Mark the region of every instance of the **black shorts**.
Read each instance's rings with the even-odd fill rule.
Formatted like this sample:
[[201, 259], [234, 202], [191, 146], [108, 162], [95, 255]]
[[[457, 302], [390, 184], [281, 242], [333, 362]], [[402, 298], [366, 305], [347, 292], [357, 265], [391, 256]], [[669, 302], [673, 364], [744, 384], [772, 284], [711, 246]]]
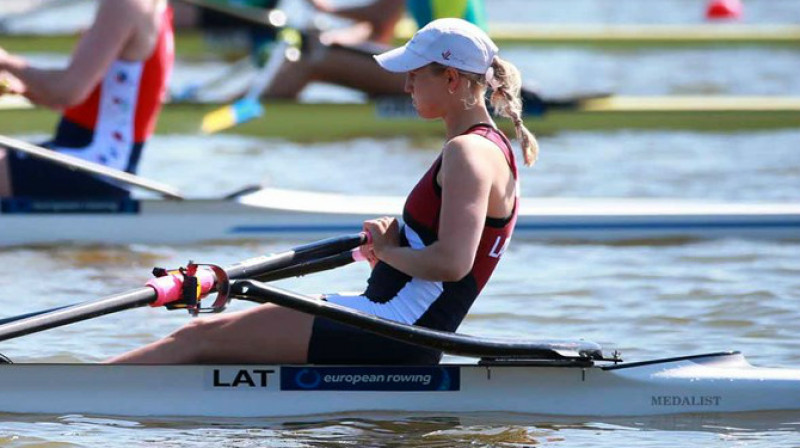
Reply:
[[440, 351], [402, 342], [320, 317], [315, 317], [308, 352], [308, 364], [355, 364], [378, 365], [429, 365], [438, 364], [442, 356]]
[[93, 199], [97, 198], [120, 199], [126, 199], [130, 197], [130, 191], [124, 187], [113, 184], [91, 174], [75, 170], [13, 150], [8, 150], [8, 159], [11, 176], [11, 183], [13, 195], [20, 198], [51, 199]]

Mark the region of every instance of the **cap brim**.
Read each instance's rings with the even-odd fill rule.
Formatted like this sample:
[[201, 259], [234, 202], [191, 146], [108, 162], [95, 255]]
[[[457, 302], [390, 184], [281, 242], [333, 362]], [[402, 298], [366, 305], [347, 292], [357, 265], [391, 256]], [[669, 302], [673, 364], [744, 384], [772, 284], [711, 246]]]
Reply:
[[428, 60], [408, 50], [407, 46], [403, 46], [374, 56], [375, 59], [381, 67], [388, 71], [398, 73], [402, 73], [417, 69], [431, 63]]

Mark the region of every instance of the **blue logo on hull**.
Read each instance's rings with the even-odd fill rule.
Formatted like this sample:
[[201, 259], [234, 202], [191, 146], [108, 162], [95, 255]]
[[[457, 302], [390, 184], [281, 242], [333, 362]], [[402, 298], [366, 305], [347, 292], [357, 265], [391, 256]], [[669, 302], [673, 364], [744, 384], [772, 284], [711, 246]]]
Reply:
[[288, 390], [375, 391], [455, 391], [460, 390], [460, 371], [458, 367], [452, 366], [410, 367], [376, 367], [281, 367], [281, 390]]

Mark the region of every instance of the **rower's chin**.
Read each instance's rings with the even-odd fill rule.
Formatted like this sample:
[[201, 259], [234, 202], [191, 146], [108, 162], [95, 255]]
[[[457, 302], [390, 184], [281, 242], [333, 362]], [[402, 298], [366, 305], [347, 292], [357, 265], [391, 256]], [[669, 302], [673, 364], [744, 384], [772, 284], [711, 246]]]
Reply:
[[416, 111], [419, 117], [425, 119], [434, 119], [439, 118], [439, 116], [429, 109], [419, 107], [415, 101], [413, 104]]

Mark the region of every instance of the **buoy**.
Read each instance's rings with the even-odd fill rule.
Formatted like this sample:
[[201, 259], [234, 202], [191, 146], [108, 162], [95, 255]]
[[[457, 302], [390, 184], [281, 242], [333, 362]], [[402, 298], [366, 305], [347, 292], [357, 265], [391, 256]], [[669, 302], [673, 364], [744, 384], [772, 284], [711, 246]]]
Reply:
[[741, 18], [743, 10], [743, 5], [741, 0], [709, 0], [706, 11], [706, 19], [711, 20], [737, 20]]

